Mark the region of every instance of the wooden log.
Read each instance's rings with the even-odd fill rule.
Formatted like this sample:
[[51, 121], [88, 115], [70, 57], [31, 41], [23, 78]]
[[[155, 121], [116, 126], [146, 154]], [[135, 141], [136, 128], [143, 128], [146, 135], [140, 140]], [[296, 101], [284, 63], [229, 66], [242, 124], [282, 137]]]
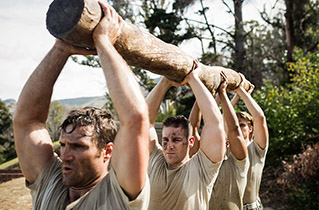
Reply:
[[102, 10], [96, 0], [54, 0], [50, 5], [47, 14], [46, 23], [48, 31], [55, 37], [63, 40], [76, 46], [88, 48], [93, 49], [95, 48], [92, 36], [93, 31], [96, 26], [99, 22], [101, 18], [102, 14]]
[[[117, 50], [127, 62], [130, 65], [137, 66], [150, 71], [156, 74], [162, 75], [177, 82], [181, 82], [192, 70], [194, 58], [183, 51], [179, 48], [171, 44], [166, 43], [157, 38], [145, 30], [141, 29], [126, 21], [120, 35], [114, 45]], [[54, 0], [51, 4], [47, 13], [47, 28], [52, 35], [76, 46], [90, 48], [94, 49], [94, 44], [92, 38], [92, 33], [99, 20], [101, 19], [101, 10], [96, 0]], [[219, 72], [223, 70], [228, 77], [228, 90], [232, 90], [239, 86], [243, 78], [234, 70], [217, 66], [207, 66], [200, 63], [202, 70], [200, 77], [201, 80], [214, 96], [222, 80]], [[246, 79], [245, 85], [246, 89], [249, 87], [249, 83]]]

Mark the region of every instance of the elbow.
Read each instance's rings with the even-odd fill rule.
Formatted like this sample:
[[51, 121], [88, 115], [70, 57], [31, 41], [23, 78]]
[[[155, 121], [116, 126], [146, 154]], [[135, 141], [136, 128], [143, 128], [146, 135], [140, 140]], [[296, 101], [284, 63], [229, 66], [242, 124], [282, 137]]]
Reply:
[[20, 125], [24, 125], [27, 124], [27, 120], [23, 117], [22, 113], [20, 112], [16, 109], [14, 113], [13, 114], [12, 120], [13, 126], [14, 127], [16, 127]]
[[241, 129], [239, 125], [240, 124], [235, 123], [237, 124], [227, 124], [228, 131], [228, 135], [233, 133], [234, 134], [240, 135], [239, 134], [239, 133]]
[[121, 121], [121, 125], [126, 125], [132, 128], [136, 128], [136, 129], [140, 128], [141, 129], [145, 127], [146, 127], [147, 131], [149, 128], [149, 117], [148, 110], [146, 104], [144, 105], [146, 106], [141, 106], [137, 109], [135, 109], [133, 108], [131, 112], [126, 114], [124, 117]]
[[264, 113], [260, 113], [259, 115], [254, 117], [253, 119], [256, 123], [256, 121], [261, 122], [266, 122], [266, 115], [265, 117]]

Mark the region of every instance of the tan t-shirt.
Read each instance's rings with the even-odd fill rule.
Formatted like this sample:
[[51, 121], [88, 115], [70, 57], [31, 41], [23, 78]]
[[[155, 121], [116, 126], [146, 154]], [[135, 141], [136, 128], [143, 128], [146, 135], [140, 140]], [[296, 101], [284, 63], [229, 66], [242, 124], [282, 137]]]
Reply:
[[75, 201], [69, 204], [68, 197], [68, 187], [62, 184], [61, 162], [58, 157], [54, 156], [48, 163], [44, 169], [41, 172], [34, 183], [30, 185], [26, 184], [31, 191], [33, 209], [40, 210], [63, 210], [67, 209], [86, 210], [123, 209], [146, 210], [148, 207], [150, 191], [149, 180], [148, 178], [142, 191], [136, 199], [130, 202], [117, 181], [116, 175], [113, 169], [90, 191]]
[[209, 204], [209, 210], [239, 210], [243, 210], [243, 204], [242, 200], [246, 184], [246, 178], [249, 166], [249, 160], [248, 156], [242, 160], [237, 160], [230, 151], [229, 147], [227, 150], [227, 154], [221, 166], [216, 182], [215, 182], [211, 198]]
[[151, 153], [148, 171], [151, 185], [151, 193], [149, 210], [157, 210], [161, 209], [174, 210], [190, 210], [199, 209], [203, 210], [208, 209], [208, 204], [212, 189], [218, 173], [221, 162], [217, 163], [213, 163], [200, 149], [196, 155], [195, 155], [185, 164], [175, 169], [170, 169], [166, 161], [162, 152], [161, 146], [159, 144], [153, 149]]
[[252, 141], [247, 147], [250, 164], [247, 176], [247, 182], [243, 200], [244, 204], [247, 204], [255, 202], [259, 196], [259, 190], [262, 177], [262, 174], [265, 162], [267, 150], [268, 150], [268, 141], [265, 148], [266, 149], [261, 149], [259, 145], [254, 141]]

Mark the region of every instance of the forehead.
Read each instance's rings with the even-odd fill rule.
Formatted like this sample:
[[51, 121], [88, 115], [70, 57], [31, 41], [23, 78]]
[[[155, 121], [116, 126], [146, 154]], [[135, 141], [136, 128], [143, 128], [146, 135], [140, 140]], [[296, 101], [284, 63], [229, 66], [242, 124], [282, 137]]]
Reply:
[[94, 125], [82, 126], [77, 126], [72, 132], [73, 126], [72, 124], [66, 126], [66, 132], [62, 131], [61, 134], [60, 139], [63, 139], [73, 141], [77, 141], [82, 140], [80, 141], [90, 140], [93, 136]]
[[165, 127], [164, 125], [162, 132], [163, 137], [165, 137], [180, 136], [185, 137], [184, 129], [181, 126], [177, 127], [171, 127], [173, 126]]
[[249, 124], [250, 122], [248, 120], [241, 118], [239, 119], [239, 123], [244, 124]]

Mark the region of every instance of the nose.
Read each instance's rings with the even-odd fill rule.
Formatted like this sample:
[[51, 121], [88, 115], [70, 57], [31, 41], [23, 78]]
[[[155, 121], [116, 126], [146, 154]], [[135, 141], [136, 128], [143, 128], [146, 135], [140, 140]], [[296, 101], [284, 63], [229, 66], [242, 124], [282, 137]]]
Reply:
[[173, 149], [174, 145], [172, 141], [168, 141], [167, 144], [167, 149]]
[[60, 158], [62, 161], [63, 162], [72, 161], [73, 159], [73, 157], [69, 147], [67, 145], [65, 146], [60, 148]]

